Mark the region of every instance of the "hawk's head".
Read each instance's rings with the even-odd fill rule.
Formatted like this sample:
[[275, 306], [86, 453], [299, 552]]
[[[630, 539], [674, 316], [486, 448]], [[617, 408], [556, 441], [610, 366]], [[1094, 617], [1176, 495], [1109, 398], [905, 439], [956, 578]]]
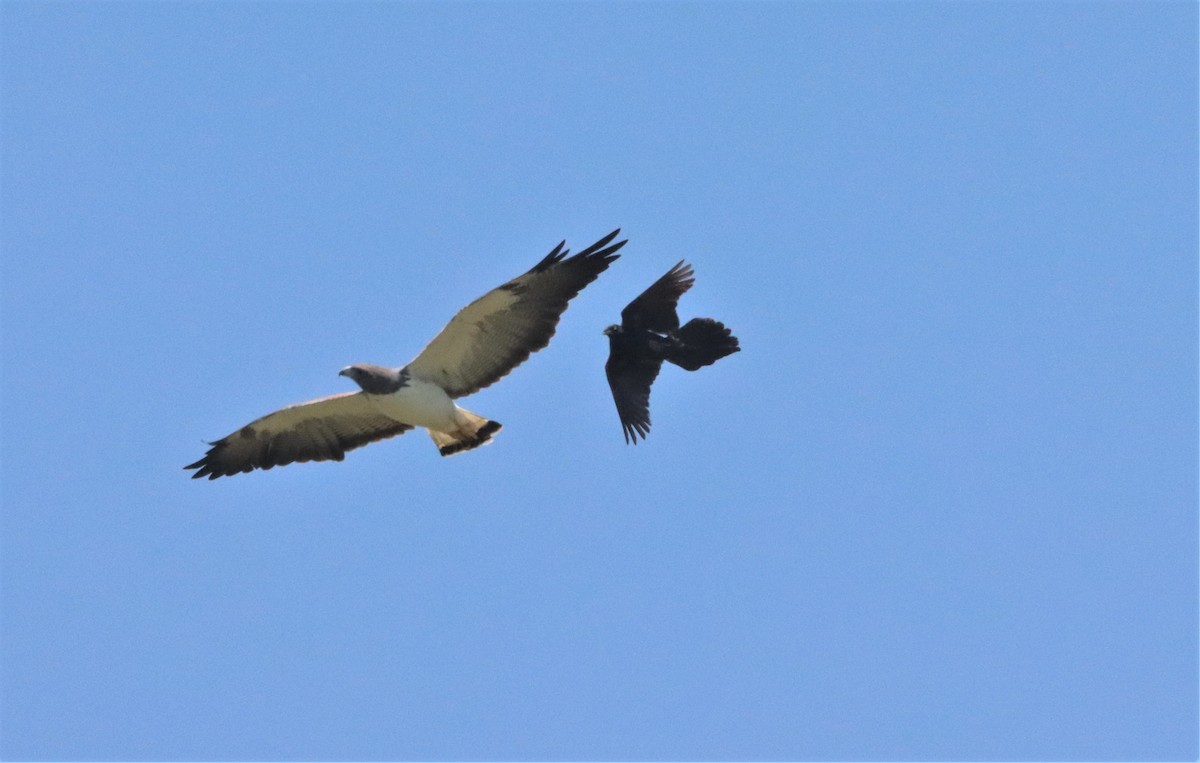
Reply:
[[397, 370], [370, 364], [355, 364], [342, 369], [339, 375], [348, 377], [357, 383], [364, 392], [371, 394], [387, 394], [395, 392], [405, 385], [408, 376]]

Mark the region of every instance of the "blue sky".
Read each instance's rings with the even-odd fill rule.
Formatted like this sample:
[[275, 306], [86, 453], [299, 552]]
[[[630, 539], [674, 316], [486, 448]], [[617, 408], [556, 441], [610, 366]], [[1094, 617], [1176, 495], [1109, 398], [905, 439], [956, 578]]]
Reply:
[[[5, 3], [0, 8], [3, 336], [0, 753], [5, 759], [1194, 759], [1197, 755], [1197, 6], [1193, 3], [743, 3], [739, 4]], [[463, 406], [506, 424], [492, 446], [444, 460], [420, 431], [351, 453], [343, 463], [298, 465], [212, 482], [190, 480], [183, 470], [213, 440], [282, 405], [354, 388], [336, 372], [353, 361], [403, 365], [467, 302], [531, 266], [564, 237], [577, 251], [619, 225], [630, 240], [620, 260], [571, 304], [550, 347]], [[680, 313], [720, 318], [740, 337], [744, 351], [692, 375], [668, 366], [654, 388], [650, 440], [626, 447], [604, 377], [604, 327], [650, 282], [685, 257], [698, 275]]]

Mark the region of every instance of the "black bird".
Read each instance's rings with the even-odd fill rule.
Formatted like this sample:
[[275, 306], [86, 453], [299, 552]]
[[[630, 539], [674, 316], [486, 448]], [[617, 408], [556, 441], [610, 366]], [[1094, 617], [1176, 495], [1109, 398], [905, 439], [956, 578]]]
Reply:
[[609, 326], [603, 333], [609, 337], [610, 353], [605, 369], [627, 443], [636, 444], [638, 436], [645, 440], [650, 429], [649, 402], [650, 390], [664, 360], [692, 372], [740, 350], [738, 340], [721, 322], [708, 318], [694, 318], [681, 328], [676, 310], [678, 300], [695, 282], [691, 266], [682, 260], [624, 308], [621, 314], [622, 324]]

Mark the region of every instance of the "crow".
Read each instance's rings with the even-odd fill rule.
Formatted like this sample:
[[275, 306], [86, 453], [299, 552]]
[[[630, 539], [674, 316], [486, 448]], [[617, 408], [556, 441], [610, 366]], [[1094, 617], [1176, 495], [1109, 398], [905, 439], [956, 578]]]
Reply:
[[692, 267], [682, 260], [624, 308], [621, 314], [621, 324], [608, 326], [603, 332], [609, 339], [609, 355], [605, 370], [627, 443], [636, 444], [638, 437], [645, 439], [650, 429], [649, 403], [650, 391], [664, 360], [692, 372], [740, 350], [738, 339], [720, 322], [710, 318], [694, 318], [681, 327], [676, 310], [678, 300], [695, 282]]

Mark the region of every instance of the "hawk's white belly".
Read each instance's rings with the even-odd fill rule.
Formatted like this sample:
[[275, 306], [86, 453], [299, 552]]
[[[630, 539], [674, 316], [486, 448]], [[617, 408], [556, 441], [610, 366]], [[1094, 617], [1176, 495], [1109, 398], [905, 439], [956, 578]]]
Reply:
[[459, 429], [460, 423], [457, 413], [459, 409], [440, 386], [411, 377], [407, 384], [395, 393], [382, 395], [366, 395], [372, 403], [382, 413], [392, 419], [404, 423], [444, 432], [453, 432]]

